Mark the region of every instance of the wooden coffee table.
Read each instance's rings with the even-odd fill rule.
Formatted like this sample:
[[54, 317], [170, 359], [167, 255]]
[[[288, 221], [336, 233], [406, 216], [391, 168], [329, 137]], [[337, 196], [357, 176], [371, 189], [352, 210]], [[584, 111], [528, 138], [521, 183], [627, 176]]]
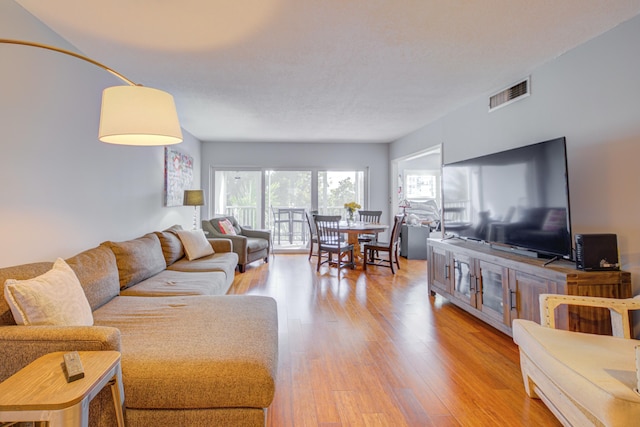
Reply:
[[64, 352], [49, 353], [37, 359], [0, 384], [0, 422], [48, 422], [50, 426], [88, 426], [89, 403], [102, 389], [106, 384], [110, 385], [115, 407], [118, 426], [124, 427], [123, 407], [124, 395], [120, 362], [121, 354], [116, 351], [78, 351], [85, 375], [82, 379], [67, 383], [62, 366]]

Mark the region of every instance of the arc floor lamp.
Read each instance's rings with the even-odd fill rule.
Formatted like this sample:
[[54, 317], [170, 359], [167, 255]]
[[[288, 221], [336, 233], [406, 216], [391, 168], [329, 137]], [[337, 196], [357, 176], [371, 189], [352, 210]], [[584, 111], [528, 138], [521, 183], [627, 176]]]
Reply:
[[54, 51], [81, 59], [105, 70], [124, 81], [128, 85], [108, 87], [103, 91], [98, 139], [101, 141], [112, 144], [145, 146], [172, 145], [182, 142], [183, 138], [173, 97], [169, 93], [137, 84], [110, 68], [92, 59], [68, 50], [44, 44], [27, 41], [8, 39], [0, 39], [0, 43], [28, 46]]

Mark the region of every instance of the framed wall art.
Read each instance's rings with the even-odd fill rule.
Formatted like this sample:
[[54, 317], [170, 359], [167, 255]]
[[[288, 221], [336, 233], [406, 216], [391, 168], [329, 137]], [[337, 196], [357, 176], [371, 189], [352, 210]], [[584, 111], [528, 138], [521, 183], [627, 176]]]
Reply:
[[193, 182], [193, 157], [181, 152], [175, 148], [165, 147], [165, 206], [170, 207], [183, 205], [183, 198], [184, 190], [192, 188]]

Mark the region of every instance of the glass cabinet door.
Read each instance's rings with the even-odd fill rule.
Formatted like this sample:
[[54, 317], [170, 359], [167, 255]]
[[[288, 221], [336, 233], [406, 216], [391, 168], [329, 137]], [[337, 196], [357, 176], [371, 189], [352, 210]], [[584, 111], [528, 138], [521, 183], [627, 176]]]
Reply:
[[446, 293], [451, 293], [450, 285], [451, 281], [450, 279], [449, 260], [448, 252], [441, 248], [429, 245], [427, 250], [431, 252], [430, 257], [431, 261], [428, 269], [429, 279], [433, 295], [433, 288]]
[[500, 266], [482, 261], [479, 261], [481, 297], [478, 302], [478, 308], [485, 313], [508, 325], [509, 311], [504, 308], [505, 295], [508, 291], [507, 276], [507, 269]]
[[467, 302], [474, 307], [476, 306], [476, 288], [475, 265], [474, 260], [468, 256], [456, 254], [452, 256], [452, 275], [454, 295], [459, 298]]

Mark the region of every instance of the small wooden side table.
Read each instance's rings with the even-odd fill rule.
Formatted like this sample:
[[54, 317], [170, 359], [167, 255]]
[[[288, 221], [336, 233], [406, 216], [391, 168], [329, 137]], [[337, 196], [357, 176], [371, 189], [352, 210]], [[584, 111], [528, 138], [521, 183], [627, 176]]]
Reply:
[[20, 422], [25, 421], [48, 422], [50, 427], [61, 426], [88, 426], [89, 410], [89, 402], [109, 383], [115, 407], [118, 426], [124, 427], [123, 406], [124, 394], [120, 361], [121, 355], [116, 351], [78, 351], [85, 373], [85, 377], [67, 384], [62, 366], [64, 352], [50, 353], [39, 358], [0, 384], [0, 422]]

